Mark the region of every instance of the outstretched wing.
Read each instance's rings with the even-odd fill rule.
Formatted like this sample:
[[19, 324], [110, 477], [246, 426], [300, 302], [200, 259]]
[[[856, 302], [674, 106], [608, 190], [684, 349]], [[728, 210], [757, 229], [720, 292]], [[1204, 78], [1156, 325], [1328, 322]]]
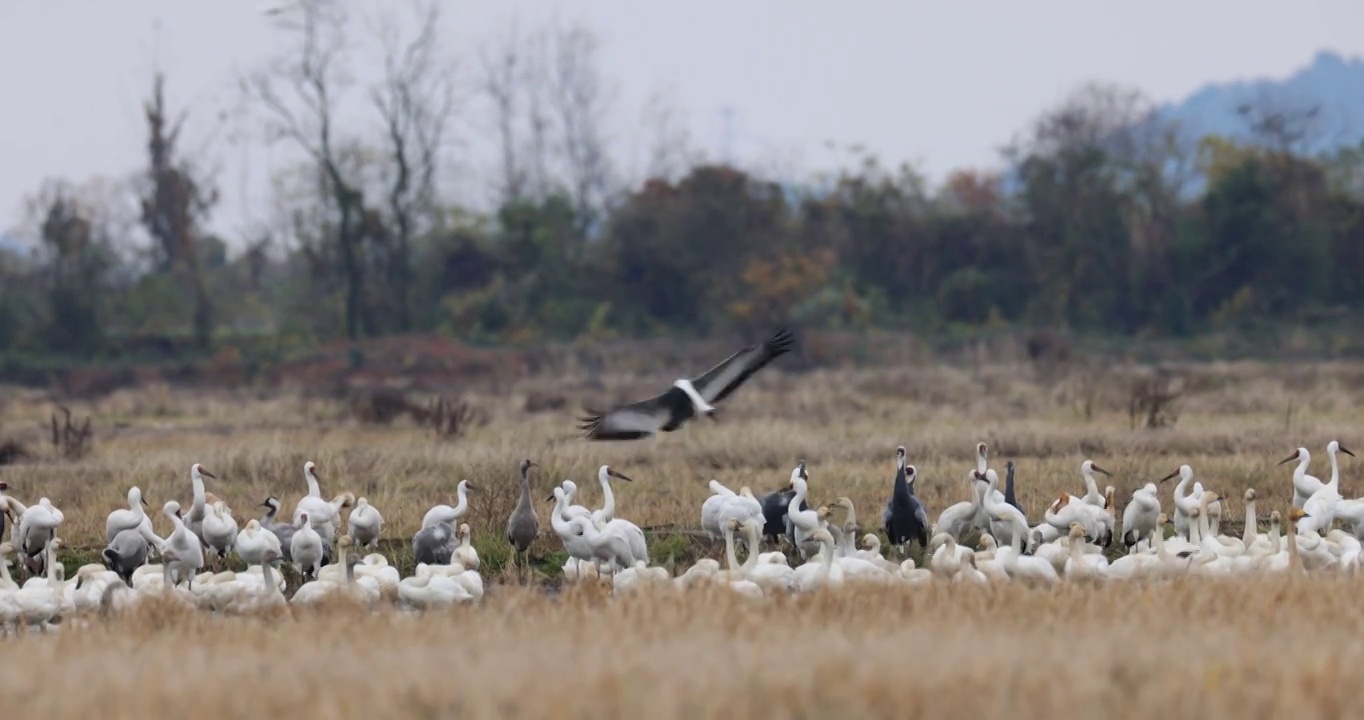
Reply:
[[588, 414], [580, 419], [579, 429], [585, 431], [588, 440], [631, 440], [646, 437], [657, 432], [670, 422], [671, 410], [669, 399], [669, 393], [665, 393], [650, 399], [619, 406], [605, 413], [588, 409]]
[[698, 393], [709, 403], [718, 403], [731, 393], [749, 377], [774, 359], [790, 351], [794, 343], [794, 335], [786, 328], [780, 328], [765, 342], [743, 348], [692, 381]]

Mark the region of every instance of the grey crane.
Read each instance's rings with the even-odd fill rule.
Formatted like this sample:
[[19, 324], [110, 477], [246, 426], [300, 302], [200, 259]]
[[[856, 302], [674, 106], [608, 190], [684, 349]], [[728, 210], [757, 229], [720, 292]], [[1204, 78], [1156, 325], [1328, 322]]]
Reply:
[[524, 459], [520, 466], [520, 481], [521, 487], [519, 500], [508, 521], [507, 528], [507, 536], [509, 543], [515, 551], [518, 568], [518, 580], [528, 564], [528, 550], [538, 535], [539, 531], [539, 519], [531, 503], [529, 473], [531, 467], [538, 465], [530, 459]]

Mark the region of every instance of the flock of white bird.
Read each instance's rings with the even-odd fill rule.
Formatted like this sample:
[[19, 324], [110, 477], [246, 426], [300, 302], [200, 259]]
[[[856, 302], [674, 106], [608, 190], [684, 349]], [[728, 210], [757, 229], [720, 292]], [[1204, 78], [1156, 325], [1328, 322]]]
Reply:
[[[1013, 497], [1012, 466], [1007, 497], [982, 442], [977, 445], [977, 464], [968, 475], [971, 498], [945, 508], [931, 527], [917, 529], [913, 517], [924, 518], [913, 489], [916, 471], [898, 447], [895, 485], [883, 517], [888, 538], [904, 555], [911, 537], [930, 537], [920, 568], [913, 559], [888, 560], [876, 533], [862, 534], [860, 549], [851, 546], [859, 532], [853, 503], [846, 497], [816, 509], [808, 506], [809, 476], [803, 460], [792, 471], [787, 485], [759, 500], [746, 486], [736, 493], [712, 479], [712, 494], [701, 507], [701, 526], [711, 537], [724, 537], [726, 565], [705, 557], [674, 578], [667, 568], [651, 565], [645, 534], [639, 526], [616, 516], [611, 478], [631, 479], [603, 464], [597, 473], [604, 504], [596, 510], [574, 503], [579, 488], [570, 479], [553, 488], [550, 526], [569, 557], [563, 568], [566, 581], [607, 580], [618, 593], [649, 586], [693, 587], [719, 585], [753, 598], [868, 583], [909, 585], [942, 580], [981, 583], [1018, 581], [1030, 584], [1291, 570], [1355, 571], [1360, 563], [1364, 500], [1341, 497], [1337, 453], [1353, 454], [1334, 440], [1326, 446], [1332, 474], [1326, 483], [1309, 474], [1310, 452], [1302, 447], [1278, 464], [1295, 463], [1287, 529], [1278, 512], [1271, 513], [1268, 533], [1257, 532], [1256, 490], [1244, 491], [1245, 527], [1240, 537], [1219, 534], [1223, 498], [1198, 482], [1188, 464], [1136, 490], [1123, 513], [1119, 536], [1112, 485], [1100, 493], [1094, 473], [1109, 474], [1087, 459], [1080, 466], [1084, 495], [1060, 494], [1034, 526]], [[240, 528], [227, 504], [205, 491], [204, 478], [217, 479], [197, 463], [189, 469], [193, 501], [187, 516], [175, 500], [161, 508], [172, 529], [164, 538], [156, 534], [139, 487], [128, 490], [128, 505], [107, 515], [104, 563], [84, 565], [68, 580], [57, 557], [63, 514], [46, 498], [26, 507], [0, 481], [0, 509], [11, 524], [11, 540], [0, 544], [0, 626], [50, 628], [66, 615], [125, 609], [153, 595], [216, 613], [243, 613], [343, 595], [371, 604], [387, 601], [417, 610], [478, 601], [485, 595], [479, 560], [467, 523], [469, 481], [458, 483], [458, 504], [432, 506], [413, 539], [415, 574], [405, 578], [376, 549], [385, 522], [377, 507], [346, 492], [328, 501], [321, 493], [314, 462], [303, 467], [309, 492], [295, 506], [291, 522], [275, 521], [281, 504], [273, 497], [262, 503], [269, 511]], [[529, 459], [521, 465], [521, 499], [508, 522], [508, 539], [520, 555], [539, 532], [539, 520], [529, 500]], [[785, 535], [802, 561], [793, 567], [784, 551], [761, 552], [762, 537]], [[287, 601], [285, 580], [276, 567], [288, 561], [303, 581]], [[1172, 518], [1163, 511], [1157, 484], [1175, 478]], [[208, 570], [208, 561], [223, 567], [231, 552], [248, 565], [244, 572]], [[1103, 551], [1118, 536], [1127, 552], [1110, 561]], [[13, 581], [8, 562], [16, 555], [23, 585]], [[846, 514], [841, 524], [830, 519], [836, 507]], [[740, 536], [748, 554], [739, 562]]]

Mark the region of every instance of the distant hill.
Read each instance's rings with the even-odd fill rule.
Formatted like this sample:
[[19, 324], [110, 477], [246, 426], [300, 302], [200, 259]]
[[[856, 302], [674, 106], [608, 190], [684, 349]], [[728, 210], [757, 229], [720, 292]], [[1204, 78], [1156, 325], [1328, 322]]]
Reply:
[[1319, 107], [1318, 115], [1311, 125], [1307, 149], [1313, 153], [1329, 151], [1343, 146], [1359, 144], [1364, 138], [1364, 59], [1342, 57], [1335, 52], [1323, 50], [1317, 53], [1311, 63], [1285, 78], [1277, 79], [1264, 78], [1209, 84], [1181, 101], [1162, 105], [1157, 110], [1161, 118], [1178, 121], [1185, 139], [1194, 140], [1210, 133], [1246, 140], [1253, 139], [1246, 119], [1237, 110], [1244, 105], [1262, 107], [1295, 116], [1312, 107]]

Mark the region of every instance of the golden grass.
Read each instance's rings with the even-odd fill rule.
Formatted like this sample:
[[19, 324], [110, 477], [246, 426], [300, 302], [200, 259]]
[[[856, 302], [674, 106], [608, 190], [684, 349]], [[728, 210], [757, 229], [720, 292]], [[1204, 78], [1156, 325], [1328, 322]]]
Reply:
[[1096, 587], [1063, 585], [1051, 591], [944, 584], [905, 590], [871, 590], [754, 603], [720, 590], [614, 598], [578, 591], [557, 600], [506, 587], [482, 606], [416, 616], [390, 611], [371, 616], [345, 608], [295, 613], [294, 619], [216, 618], [149, 608], [132, 618], [48, 637], [31, 636], [3, 643], [10, 662], [0, 678], [0, 694], [23, 705], [23, 717], [162, 717], [178, 707], [204, 717], [254, 717], [270, 711], [296, 717], [627, 718], [770, 717], [920, 718], [1067, 717], [1337, 717], [1353, 708], [1361, 622], [1355, 601], [1364, 585], [1354, 578], [1278, 576], [1243, 580], [1196, 579]]
[[[509, 586], [505, 574], [492, 574], [483, 606], [415, 617], [388, 610], [372, 617], [341, 607], [273, 622], [160, 612], [2, 643], [8, 657], [32, 657], [0, 674], [0, 694], [24, 703], [25, 716], [153, 715], [193, 705], [212, 718], [271, 710], [329, 717], [1025, 717], [1068, 714], [1291, 717], [1331, 716], [1346, 711], [1357, 650], [1359, 580], [1331, 577], [1185, 581], [1039, 590], [942, 585], [908, 590], [850, 592], [754, 604], [722, 593], [613, 598], [579, 587], [555, 598]], [[1049, 383], [1027, 366], [977, 364], [762, 374], [728, 401], [723, 421], [632, 444], [590, 444], [575, 437], [572, 409], [538, 415], [520, 410], [528, 392], [562, 392], [572, 408], [654, 392], [677, 371], [605, 379], [605, 390], [579, 376], [545, 377], [469, 394], [491, 421], [455, 442], [440, 442], [409, 426], [361, 427], [349, 420], [343, 403], [284, 394], [208, 393], [155, 388], [120, 393], [74, 410], [94, 415], [98, 438], [93, 455], [77, 462], [46, 460], [0, 469], [15, 496], [30, 503], [45, 495], [67, 514], [61, 534], [72, 547], [99, 547], [106, 515], [136, 483], [156, 509], [168, 499], [189, 500], [188, 466], [200, 461], [222, 479], [208, 488], [231, 505], [242, 523], [268, 494], [278, 495], [289, 510], [303, 493], [303, 461], [317, 461], [325, 492], [364, 495], [385, 514], [387, 536], [403, 547], [430, 504], [446, 502], [461, 477], [483, 486], [468, 517], [485, 560], [503, 553], [502, 532], [516, 496], [515, 466], [526, 455], [542, 464], [536, 495], [568, 476], [584, 488], [583, 504], [596, 505], [595, 468], [609, 462], [637, 480], [616, 485], [617, 514], [645, 526], [697, 527], [708, 478], [761, 493], [783, 484], [796, 458], [808, 460], [814, 503], [851, 496], [866, 530], [875, 529], [893, 477], [893, 447], [907, 445], [931, 517], [966, 495], [974, 442], [990, 442], [993, 466], [1016, 460], [1021, 500], [1033, 520], [1060, 491], [1082, 491], [1078, 465], [1088, 456], [1116, 474], [1120, 512], [1132, 489], [1188, 462], [1204, 485], [1230, 498], [1227, 518], [1240, 519], [1243, 488], [1256, 486], [1263, 518], [1291, 498], [1290, 471], [1273, 465], [1300, 444], [1315, 452], [1314, 474], [1326, 476], [1324, 446], [1331, 438], [1355, 447], [1364, 367], [1340, 363], [1288, 366], [1238, 363], [1187, 367], [1188, 391], [1177, 427], [1153, 431], [1128, 427], [1126, 369]], [[0, 401], [0, 434], [38, 445], [50, 406], [37, 392], [13, 392]], [[719, 553], [703, 540], [654, 540], [652, 546], [688, 556]], [[543, 559], [559, 549], [540, 501], [542, 536], [531, 553]], [[1342, 494], [1360, 495], [1360, 475], [1344, 457]]]

